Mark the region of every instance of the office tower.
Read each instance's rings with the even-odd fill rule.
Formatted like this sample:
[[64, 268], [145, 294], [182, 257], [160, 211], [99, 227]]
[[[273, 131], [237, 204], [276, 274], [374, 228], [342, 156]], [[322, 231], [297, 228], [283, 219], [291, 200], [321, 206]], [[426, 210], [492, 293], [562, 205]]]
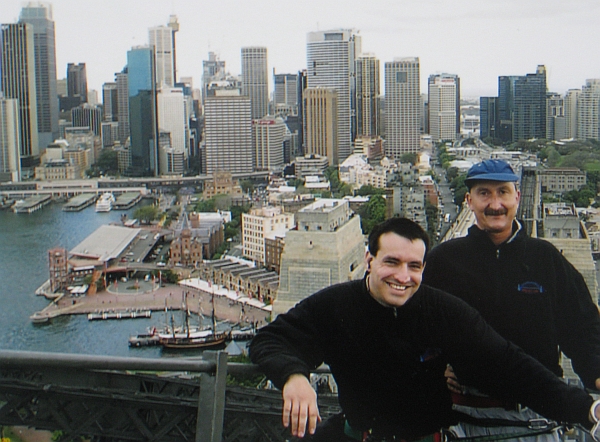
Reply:
[[600, 139], [600, 79], [587, 79], [585, 84], [582, 88], [578, 101], [578, 111], [577, 118], [578, 122], [577, 129], [577, 138], [582, 139]]
[[130, 175], [135, 176], [154, 176], [158, 174], [158, 134], [156, 104], [156, 91], [154, 49], [146, 46], [132, 48], [127, 54], [129, 111], [130, 140], [132, 164]]
[[274, 105], [276, 114], [291, 115], [298, 115], [298, 75], [294, 74], [274, 74]]
[[0, 91], [0, 182], [5, 182], [10, 181], [17, 182], [21, 180], [20, 153], [19, 103], [18, 99], [12, 98], [5, 98]]
[[267, 48], [263, 47], [245, 47], [241, 49], [241, 66], [242, 88], [242, 94], [250, 98], [252, 107], [251, 114], [253, 120], [262, 118], [269, 113], [268, 108], [269, 101], [268, 82]]
[[408, 153], [416, 153], [420, 151], [420, 122], [421, 112], [420, 81], [420, 65], [419, 58], [397, 58], [392, 62], [385, 62], [385, 97], [386, 131], [385, 155], [392, 158], [399, 160], [402, 155]]
[[56, 60], [54, 23], [52, 19], [52, 6], [48, 3], [31, 2], [21, 10], [19, 22], [28, 23], [33, 26], [34, 40], [37, 112], [40, 151], [57, 138], [59, 133], [58, 124], [58, 114], [59, 110], [57, 88]]
[[0, 73], [2, 77], [1, 88], [4, 93], [5, 98], [18, 100], [19, 114], [19, 136], [21, 167], [32, 170], [39, 158], [40, 152], [39, 148], [36, 83], [35, 74], [34, 41], [33, 26], [25, 23], [1, 24], [1, 41], [2, 45]]
[[115, 81], [117, 89], [117, 94], [118, 124], [119, 122], [118, 131], [118, 138], [121, 144], [125, 145], [130, 136], [129, 111], [129, 92], [127, 66], [119, 73], [115, 73]]
[[88, 103], [84, 103], [71, 109], [71, 119], [73, 127], [88, 127], [93, 132], [95, 136], [101, 136], [101, 126], [103, 118], [103, 111], [101, 107], [96, 105], [92, 105]]
[[356, 136], [376, 136], [380, 135], [380, 114], [379, 110], [380, 102], [380, 61], [373, 55], [365, 54], [358, 57], [356, 61]]
[[438, 141], [447, 140], [454, 141], [460, 133], [460, 81], [458, 75], [448, 74], [435, 74], [429, 76], [428, 85], [428, 111], [429, 133], [434, 141]]
[[105, 82], [102, 87], [102, 101], [104, 112], [104, 121], [112, 121], [117, 122], [119, 117], [118, 108], [118, 95], [117, 86], [116, 82]]
[[315, 292], [329, 285], [360, 278], [364, 275], [364, 257], [365, 253], [364, 238], [360, 225], [360, 217], [354, 215], [347, 201], [336, 199], [320, 199], [295, 213], [297, 228], [286, 233], [285, 244], [281, 258], [280, 282], [277, 295], [273, 308], [273, 318], [279, 314], [287, 311], [298, 302]]
[[251, 105], [250, 100], [247, 96], [234, 95], [236, 91], [226, 90], [224, 91], [216, 91], [216, 95], [207, 97], [205, 104], [205, 135], [206, 173], [212, 173], [220, 171], [228, 171], [234, 173], [244, 173], [253, 172], [252, 132]]
[[78, 99], [76, 106], [82, 103], [87, 103], [88, 101], [87, 79], [86, 68], [86, 63], [81, 63], [77, 64], [69, 63], [67, 67], [67, 96], [73, 99]]
[[307, 87], [311, 88], [320, 87], [336, 89], [338, 106], [337, 116], [339, 160], [340, 162], [347, 158], [352, 152], [352, 143], [356, 134], [355, 119], [355, 65], [356, 57], [362, 52], [361, 45], [361, 37], [353, 30], [311, 31], [307, 36]]
[[[175, 86], [175, 64], [174, 57], [175, 39], [174, 41], [175, 32], [170, 25], [168, 26], [160, 26], [149, 28], [149, 41], [150, 47], [153, 47], [155, 52], [156, 74], [156, 79], [157, 85], [160, 89], [164, 85], [171, 87]], [[178, 26], [176, 18], [173, 24]]]
[[284, 164], [284, 142], [286, 134], [286, 126], [282, 118], [277, 117], [266, 116], [260, 119], [252, 121], [252, 130], [255, 165], [255, 170], [282, 171]]
[[565, 138], [566, 130], [566, 120], [564, 110], [564, 99], [560, 94], [552, 93], [548, 93], [546, 100], [546, 133], [545, 138], [549, 140], [560, 140]]
[[[183, 172], [185, 161], [189, 154], [187, 141], [189, 140], [188, 119], [185, 104], [185, 100], [182, 88], [173, 88], [163, 87], [158, 93], [157, 103], [158, 105], [158, 128], [161, 133], [168, 133], [170, 137], [169, 147], [172, 151], [160, 149], [159, 155], [160, 159], [159, 164], [161, 174]], [[178, 164], [168, 157], [175, 158], [181, 159], [181, 164]]]
[[480, 97], [480, 138], [484, 140], [489, 137], [493, 138], [497, 138], [496, 129], [496, 124], [498, 120], [497, 113], [497, 97]]
[[172, 49], [173, 71], [173, 78], [174, 84], [177, 84], [178, 80], [176, 60], [176, 34], [179, 30], [179, 25], [178, 20], [176, 15], [170, 15], [169, 18], [168, 27], [170, 27], [172, 31], [172, 42], [173, 44]]
[[566, 123], [565, 132], [565, 138], [569, 139], [574, 138], [578, 138], [577, 130], [578, 124], [578, 102], [581, 91], [580, 89], [569, 89], [566, 93], [564, 99], [564, 107]]
[[520, 76], [515, 83], [515, 88], [513, 120], [513, 134], [512, 141], [515, 142], [521, 140], [536, 138], [544, 138], [546, 135], [546, 98], [547, 91], [546, 82], [546, 71], [544, 65], [539, 65], [535, 74], [528, 74], [524, 76]]
[[339, 133], [338, 129], [339, 119], [337, 113], [339, 109], [338, 102], [339, 97], [337, 89], [332, 88], [318, 87], [314, 88], [310, 87], [304, 91], [304, 129], [305, 155], [319, 155], [323, 157], [327, 157], [330, 166], [336, 166], [341, 162], [339, 148]]
[[209, 52], [209, 60], [203, 60], [202, 90], [202, 104], [204, 104], [206, 99], [208, 96], [208, 92], [209, 86], [212, 81], [221, 79], [225, 78], [226, 74], [225, 67], [225, 61], [219, 60], [218, 55], [213, 52]]
[[513, 138], [513, 118], [514, 106], [515, 84], [517, 80], [518, 76], [500, 76], [498, 79], [497, 115], [498, 119], [496, 126], [497, 137], [504, 142], [511, 142]]

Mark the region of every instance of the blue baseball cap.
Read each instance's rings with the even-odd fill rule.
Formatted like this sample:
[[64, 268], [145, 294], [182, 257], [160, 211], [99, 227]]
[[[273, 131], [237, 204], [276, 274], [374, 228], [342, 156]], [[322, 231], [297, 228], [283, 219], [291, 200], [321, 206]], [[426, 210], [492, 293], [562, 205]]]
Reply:
[[515, 182], [519, 181], [519, 177], [515, 173], [511, 166], [505, 160], [492, 159], [494, 160], [485, 160], [472, 166], [468, 171], [465, 183], [468, 187], [474, 186], [474, 181], [488, 181], [511, 182]]

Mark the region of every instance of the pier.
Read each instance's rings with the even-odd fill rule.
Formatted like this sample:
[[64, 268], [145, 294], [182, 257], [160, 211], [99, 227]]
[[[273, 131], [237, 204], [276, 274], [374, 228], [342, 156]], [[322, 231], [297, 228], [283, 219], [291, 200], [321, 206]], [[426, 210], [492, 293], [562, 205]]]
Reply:
[[116, 201], [112, 207], [115, 210], [126, 210], [131, 208], [137, 204], [142, 198], [141, 192], [127, 192], [118, 196]]
[[80, 211], [87, 207], [91, 205], [95, 202], [97, 196], [90, 194], [80, 194], [70, 199], [63, 207], [63, 211], [73, 212], [76, 211]]
[[31, 213], [40, 209], [44, 206], [50, 203], [51, 199], [51, 195], [35, 195], [37, 196], [32, 196], [25, 199], [17, 201], [13, 206], [12, 209], [15, 213]]

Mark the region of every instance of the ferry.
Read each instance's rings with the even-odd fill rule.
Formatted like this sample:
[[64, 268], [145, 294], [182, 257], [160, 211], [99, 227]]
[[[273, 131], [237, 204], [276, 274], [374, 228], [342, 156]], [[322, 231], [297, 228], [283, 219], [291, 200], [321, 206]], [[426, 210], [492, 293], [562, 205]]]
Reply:
[[96, 203], [95, 210], [97, 212], [108, 212], [112, 210], [112, 206], [115, 201], [114, 195], [112, 193], [106, 192], [108, 193], [103, 193], [97, 201]]

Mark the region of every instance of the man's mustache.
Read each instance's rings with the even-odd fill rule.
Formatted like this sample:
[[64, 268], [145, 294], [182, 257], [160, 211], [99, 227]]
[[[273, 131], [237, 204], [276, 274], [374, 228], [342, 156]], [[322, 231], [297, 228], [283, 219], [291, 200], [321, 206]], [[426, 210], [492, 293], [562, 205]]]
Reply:
[[484, 210], [484, 214], [488, 216], [499, 216], [506, 215], [508, 212], [508, 210], [504, 208], [495, 210], [495, 209], [488, 208]]

